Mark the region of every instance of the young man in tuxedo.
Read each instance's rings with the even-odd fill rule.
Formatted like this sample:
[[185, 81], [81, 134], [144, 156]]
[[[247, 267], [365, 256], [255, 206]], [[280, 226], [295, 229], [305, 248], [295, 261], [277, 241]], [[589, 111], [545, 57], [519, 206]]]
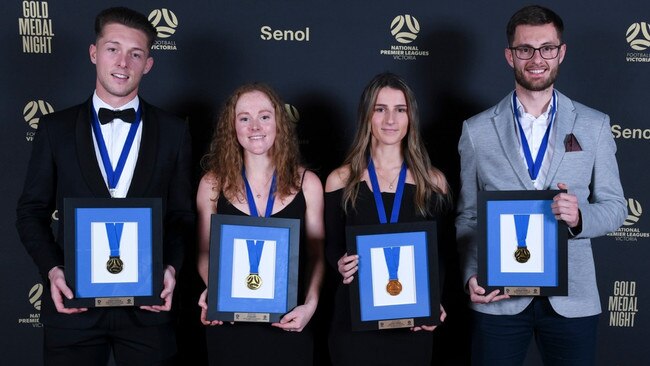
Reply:
[[[191, 240], [194, 229], [193, 192], [191, 180], [191, 144], [188, 126], [184, 121], [144, 101], [137, 93], [141, 79], [154, 66], [150, 51], [157, 32], [145, 15], [122, 6], [102, 10], [95, 19], [96, 42], [89, 47], [90, 60], [96, 67], [96, 81], [94, 94], [84, 103], [42, 117], [35, 139], [22, 194], [17, 205], [17, 227], [21, 240], [36, 264], [46, 284], [41, 316], [44, 327], [44, 359], [46, 365], [106, 365], [111, 351], [118, 365], [170, 365], [177, 350], [171, 310], [176, 277], [183, 260], [184, 245]], [[163, 290], [159, 293], [163, 305], [117, 307], [69, 308], [64, 306], [63, 298], [72, 298], [73, 294], [64, 275], [64, 244], [65, 227], [64, 199], [69, 198], [114, 198], [135, 197], [160, 198], [162, 202], [163, 238]], [[51, 215], [58, 210], [59, 223], [56, 238], [51, 229]]]
[[[461, 159], [461, 189], [456, 224], [463, 279], [471, 300], [473, 320], [472, 345], [472, 363], [476, 365], [523, 365], [533, 335], [545, 365], [595, 365], [598, 315], [601, 311], [591, 244], [591, 239], [615, 230], [624, 222], [627, 211], [615, 155], [616, 146], [610, 131], [610, 121], [607, 115], [576, 102], [554, 89], [554, 84], [567, 47], [562, 41], [563, 23], [560, 17], [549, 9], [535, 5], [522, 8], [511, 17], [507, 27], [508, 46], [505, 50], [506, 61], [514, 71], [515, 89], [495, 106], [465, 121], [458, 147]], [[568, 296], [510, 296], [497, 290], [487, 292], [478, 281], [477, 191], [532, 190], [556, 190], [567, 190], [554, 196], [551, 208], [556, 220], [565, 222], [568, 227]], [[524, 262], [529, 259], [522, 255], [516, 261]]]

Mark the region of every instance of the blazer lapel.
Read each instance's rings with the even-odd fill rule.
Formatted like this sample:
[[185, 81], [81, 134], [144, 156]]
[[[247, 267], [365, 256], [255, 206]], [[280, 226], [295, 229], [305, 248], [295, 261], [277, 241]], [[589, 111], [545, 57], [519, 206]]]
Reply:
[[91, 124], [92, 114], [92, 97], [86, 104], [79, 109], [75, 129], [75, 136], [77, 151], [77, 156], [80, 166], [81, 173], [90, 189], [96, 197], [111, 197], [103, 177], [97, 160], [95, 151]]
[[128, 197], [133, 197], [144, 196], [147, 188], [152, 177], [156, 161], [156, 147], [158, 146], [159, 132], [159, 127], [154, 115], [149, 105], [140, 97], [140, 102], [142, 106], [142, 134], [140, 147], [132, 181], [127, 194]]
[[557, 103], [558, 103], [556, 115], [555, 142], [551, 161], [544, 185], [545, 188], [550, 189], [554, 189], [558, 188], [549, 186], [553, 181], [561, 162], [565, 154], [564, 140], [566, 136], [572, 132], [576, 119], [575, 109], [572, 102], [569, 98], [558, 92], [557, 91], [558, 96]]
[[520, 154], [520, 144], [517, 136], [518, 132], [514, 118], [512, 106], [512, 92], [497, 105], [493, 121], [501, 146], [502, 150], [506, 156], [508, 161], [522, 184], [527, 189], [534, 189], [525, 163]]

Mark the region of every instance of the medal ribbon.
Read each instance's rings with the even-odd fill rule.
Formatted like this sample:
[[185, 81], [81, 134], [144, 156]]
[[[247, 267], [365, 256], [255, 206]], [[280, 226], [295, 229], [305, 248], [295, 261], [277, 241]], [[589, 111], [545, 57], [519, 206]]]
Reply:
[[123, 229], [124, 223], [105, 223], [109, 243], [110, 251], [110, 257], [120, 257], [120, 247], [121, 237]]
[[266, 211], [264, 216], [260, 215], [258, 211], [255, 203], [253, 194], [245, 173], [245, 167], [242, 167], [242, 175], [245, 185], [246, 192], [250, 213], [252, 215], [257, 215], [261, 217], [270, 217], [272, 213], [275, 198], [276, 184], [276, 172], [274, 171], [270, 188], [269, 193], [267, 200]]
[[248, 251], [249, 262], [250, 268], [250, 273], [255, 274], [259, 273], [259, 264], [264, 244], [264, 240], [246, 240]]
[[515, 226], [518, 245], [518, 248], [527, 248], [526, 241], [530, 215], [514, 215]]
[[399, 245], [394, 247], [384, 247], [384, 255], [386, 262], [388, 270], [389, 276], [389, 280], [398, 280], [398, 272], [400, 253], [400, 249]]
[[[372, 158], [369, 156], [368, 167], [368, 172], [372, 187], [373, 193], [380, 222], [383, 224], [387, 223], [386, 212], [380, 190], [377, 176]], [[407, 170], [406, 162], [403, 161], [400, 172], [392, 209], [390, 223], [396, 223], [398, 220], [405, 183]]]
[[513, 92], [513, 113], [519, 129], [524, 155], [527, 163], [530, 178], [534, 181], [536, 180], [540, 170], [548, 143], [551, 127], [555, 118], [556, 106], [556, 93], [554, 90], [552, 98], [551, 108], [549, 117], [550, 121], [540, 145], [537, 155], [533, 162], [531, 151], [522, 126], [519, 117], [516, 100], [516, 92]]
[[97, 113], [93, 107], [92, 127], [100, 154], [106, 175], [107, 183], [112, 196], [122, 173], [136, 134], [139, 125], [141, 120], [141, 107], [139, 104], [136, 114], [135, 121], [131, 125], [124, 145], [120, 154], [116, 168], [114, 171], [109, 156], [105, 141], [102, 134]]

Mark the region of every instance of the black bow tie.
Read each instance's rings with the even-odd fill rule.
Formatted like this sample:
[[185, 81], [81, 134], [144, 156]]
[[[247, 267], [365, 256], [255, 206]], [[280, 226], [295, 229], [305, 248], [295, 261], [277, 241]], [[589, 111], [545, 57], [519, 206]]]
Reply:
[[98, 117], [101, 124], [105, 124], [110, 122], [116, 119], [120, 119], [127, 123], [131, 123], [135, 121], [136, 114], [134, 109], [132, 108], [121, 110], [113, 110], [105, 108], [100, 108], [98, 113]]

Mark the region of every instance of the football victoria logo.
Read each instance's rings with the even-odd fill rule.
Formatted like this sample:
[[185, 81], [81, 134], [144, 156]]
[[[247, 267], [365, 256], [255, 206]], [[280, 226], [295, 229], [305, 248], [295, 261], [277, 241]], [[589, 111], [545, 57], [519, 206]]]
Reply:
[[396, 16], [392, 21], [390, 25], [391, 33], [399, 43], [406, 44], [410, 43], [416, 39], [418, 34], [420, 30], [420, 25], [416, 18], [410, 15], [406, 14]]
[[42, 100], [37, 100], [35, 101], [31, 101], [26, 104], [23, 111], [23, 116], [25, 120], [32, 129], [37, 129], [40, 117], [54, 111], [53, 107], [47, 102]]
[[626, 39], [629, 44], [631, 48], [637, 51], [644, 51], [650, 47], [650, 25], [645, 22], [641, 22], [630, 25], [626, 32]]
[[23, 118], [27, 123], [30, 128], [26, 133], [26, 141], [31, 142], [34, 138], [39, 125], [40, 117], [41, 117], [54, 111], [53, 107], [47, 102], [42, 100], [37, 100], [33, 101], [29, 101], [25, 106], [23, 110]]
[[626, 37], [626, 41], [633, 52], [627, 52], [626, 57], [626, 62], [637, 62], [646, 63], [650, 62], [650, 53], [647, 52], [650, 47], [650, 24], [643, 22], [637, 22], [632, 24], [627, 28], [625, 36]]
[[[171, 11], [165, 8], [161, 9], [155, 9], [149, 14], [148, 19], [153, 25], [156, 29], [159, 38], [167, 38], [174, 34], [178, 25], [178, 20], [175, 14]], [[164, 24], [160, 23], [164, 20]]]
[[159, 50], [167, 50], [174, 51], [178, 49], [175, 42], [169, 39], [176, 31], [179, 24], [178, 19], [174, 13], [170, 10], [165, 8], [160, 9], [155, 9], [150, 12], [148, 16], [148, 19], [156, 29], [158, 38], [152, 46], [152, 49]]

